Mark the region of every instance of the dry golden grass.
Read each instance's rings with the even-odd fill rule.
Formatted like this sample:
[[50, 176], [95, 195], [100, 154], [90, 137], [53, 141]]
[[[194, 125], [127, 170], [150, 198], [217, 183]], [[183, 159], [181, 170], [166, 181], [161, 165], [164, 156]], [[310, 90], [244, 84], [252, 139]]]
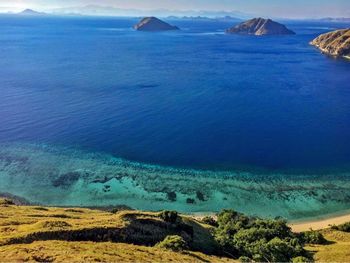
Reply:
[[[133, 241], [154, 242], [165, 234], [169, 229], [165, 222], [159, 217], [159, 213], [132, 211], [123, 211], [116, 214], [105, 211], [77, 208], [62, 208], [27, 206], [17, 206], [0, 199], [0, 262], [21, 262], [26, 261], [49, 262], [76, 261], [123, 262], [235, 262], [226, 258], [211, 256], [198, 252], [189, 251], [178, 253], [148, 246], [142, 246], [132, 245]], [[204, 225], [189, 217], [182, 217], [182, 224], [193, 229], [192, 248], [196, 251], [214, 252], [215, 243], [210, 233], [210, 226]], [[126, 240], [125, 244], [118, 241], [108, 242], [110, 234], [121, 235], [121, 239]], [[82, 242], [70, 242], [80, 238]], [[91, 242], [95, 238], [102, 242]], [[121, 230], [125, 232], [117, 232]]]
[[307, 247], [308, 250], [314, 253], [315, 262], [334, 262], [345, 263], [350, 262], [350, 233], [347, 233], [330, 229], [321, 230], [327, 240], [331, 243], [327, 245], [315, 245]]
[[44, 241], [27, 244], [13, 245], [0, 247], [0, 261], [13, 262], [29, 261], [36, 262], [235, 262], [232, 260], [212, 256], [208, 256], [198, 252], [190, 252], [178, 253], [151, 247], [138, 246], [134, 245], [118, 243], [111, 243], [107, 242], [103, 243], [83, 242]]
[[[182, 253], [177, 253], [149, 246], [132, 245], [140, 240], [139, 245], [155, 242], [167, 233], [169, 226], [159, 217], [159, 213], [135, 211], [123, 211], [116, 213], [111, 213], [106, 211], [78, 208], [63, 208], [28, 206], [17, 206], [0, 198], [0, 262], [21, 262], [26, 261], [49, 262], [53, 261], [60, 262], [64, 261], [85, 262], [91, 261], [108, 262], [234, 262], [236, 261], [209, 255], [215, 252], [216, 244], [210, 232], [212, 227], [201, 223], [189, 216], [182, 216], [181, 221], [186, 227], [180, 231], [187, 231], [186, 226], [194, 231], [191, 243], [191, 251], [186, 251]], [[350, 234], [330, 229], [321, 230], [327, 239], [332, 243], [328, 245], [318, 245], [306, 247], [309, 251], [313, 252], [316, 262], [350, 262]], [[118, 239], [109, 242], [109, 234], [120, 235], [125, 242]], [[72, 242], [81, 237], [82, 242]], [[102, 242], [92, 242], [95, 237]], [[207, 253], [196, 252], [192, 251], [201, 251]]]
[[102, 227], [122, 227], [126, 224], [123, 218], [123, 213], [114, 214], [107, 212], [97, 210], [83, 209], [51, 208], [47, 208], [26, 206], [4, 205], [0, 205], [0, 245], [9, 239], [23, 236], [40, 231], [48, 231], [68, 229], [73, 230]]

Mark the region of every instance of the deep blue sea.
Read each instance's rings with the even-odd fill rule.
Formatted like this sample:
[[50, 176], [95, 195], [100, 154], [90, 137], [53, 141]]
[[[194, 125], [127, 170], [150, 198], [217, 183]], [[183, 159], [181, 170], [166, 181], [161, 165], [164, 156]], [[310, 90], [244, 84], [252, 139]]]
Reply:
[[[288, 27], [296, 32], [296, 36], [268, 36], [264, 37], [225, 35], [224, 30], [236, 23], [228, 21], [202, 21], [178, 20], [168, 21], [183, 29], [177, 32], [153, 33], [135, 32], [132, 27], [138, 19], [72, 17], [68, 18], [0, 16], [0, 142], [3, 146], [2, 159], [8, 162], [0, 173], [8, 175], [8, 167], [17, 165], [32, 175], [39, 166], [19, 164], [18, 158], [8, 157], [10, 151], [16, 156], [26, 151], [42, 157], [48, 147], [59, 156], [64, 156], [56, 151], [60, 148], [123, 159], [140, 165], [147, 164], [174, 169], [244, 173], [267, 174], [282, 174], [290, 180], [296, 175], [310, 174], [331, 179], [340, 173], [349, 180], [350, 164], [350, 60], [329, 58], [308, 43], [321, 33], [350, 26], [346, 24], [292, 21], [284, 22]], [[11, 193], [20, 194], [12, 181], [5, 186]], [[26, 198], [44, 202], [33, 194], [22, 193]], [[350, 201], [344, 198], [341, 209], [350, 208]], [[187, 210], [213, 210], [202, 205], [200, 209], [182, 209]], [[52, 168], [58, 177], [62, 170]], [[45, 147], [36, 152], [30, 147]], [[317, 211], [323, 211], [321, 201]], [[292, 216], [286, 213], [287, 217], [301, 217], [305, 215]]]

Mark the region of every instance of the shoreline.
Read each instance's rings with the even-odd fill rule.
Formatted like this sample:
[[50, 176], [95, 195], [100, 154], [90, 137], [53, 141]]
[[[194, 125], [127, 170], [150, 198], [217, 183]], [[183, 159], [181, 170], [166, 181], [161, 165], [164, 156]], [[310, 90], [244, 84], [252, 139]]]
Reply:
[[[329, 228], [333, 225], [340, 225], [345, 223], [350, 222], [350, 210], [345, 210], [345, 211], [337, 213], [330, 214], [322, 216], [318, 216], [317, 218], [312, 218], [296, 220], [288, 220], [288, 224], [291, 228], [293, 232], [302, 232], [311, 230], [321, 230]], [[184, 214], [191, 217], [197, 220], [201, 220], [204, 216], [210, 216], [216, 219], [216, 213], [194, 213], [190, 214]]]
[[350, 212], [348, 209], [347, 211], [343, 211], [343, 213], [341, 213], [326, 215], [324, 217], [320, 217], [316, 219], [311, 219], [292, 221], [288, 222], [288, 224], [292, 229], [293, 232], [301, 232], [311, 230], [309, 229], [316, 230], [320, 230], [328, 228], [332, 226], [333, 225], [338, 225], [350, 222]]
[[[346, 210], [341, 212], [319, 216], [315, 218], [302, 219], [298, 220], [292, 220], [288, 221], [288, 225], [291, 227], [293, 232], [302, 232], [310, 230], [319, 230], [326, 229], [334, 225], [338, 225], [350, 222], [350, 210]], [[119, 208], [127, 210], [134, 210], [133, 208], [122, 205], [117, 206], [48, 206], [46, 207], [69, 208], [76, 208], [76, 207], [89, 209], [96, 210], [106, 211], [112, 208]], [[6, 198], [10, 199], [14, 201], [16, 205], [23, 206], [43, 206], [45, 205], [30, 203], [26, 199], [7, 193], [0, 193], [0, 198]], [[212, 212], [195, 212], [193, 213], [181, 213], [182, 215], [193, 218], [196, 220], [200, 220], [204, 217], [209, 216], [216, 218], [216, 213]]]

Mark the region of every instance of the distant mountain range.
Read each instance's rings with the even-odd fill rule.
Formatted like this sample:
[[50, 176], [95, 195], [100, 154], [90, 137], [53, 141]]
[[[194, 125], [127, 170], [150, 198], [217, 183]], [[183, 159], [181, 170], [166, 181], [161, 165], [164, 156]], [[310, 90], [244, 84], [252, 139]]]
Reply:
[[321, 21], [334, 22], [350, 22], [350, 18], [340, 17], [342, 18], [337, 18], [327, 17], [329, 18], [324, 18], [320, 19]]
[[230, 16], [216, 17], [195, 16], [168, 16], [167, 19], [174, 20], [203, 20], [201, 21], [206, 20], [225, 21], [234, 21], [239, 22], [243, 20], [240, 18]]
[[[204, 10], [200, 11], [196, 10], [175, 10], [161, 9], [147, 10], [129, 9], [125, 9], [109, 6], [89, 5], [84, 6], [76, 6], [46, 10], [46, 12], [41, 12], [31, 9], [26, 9], [18, 13], [8, 11], [1, 14], [14, 14], [31, 16], [46, 15], [84, 16], [108, 16], [131, 17], [143, 17], [154, 16], [172, 19], [204, 20], [212, 19], [219, 20], [234, 20], [238, 21], [250, 19], [255, 15], [236, 11], [208, 11]], [[324, 17], [326, 18], [309, 19], [305, 18], [299, 20], [306, 20], [330, 22], [341, 22], [350, 23], [350, 17]], [[3, 8], [0, 8], [0, 15]]]
[[35, 11], [35, 10], [30, 9], [26, 9], [18, 13], [18, 15], [33, 16], [37, 16], [46, 15], [46, 13], [40, 12]]
[[58, 8], [50, 10], [50, 13], [61, 15], [64, 14], [71, 14], [95, 16], [127, 16], [131, 17], [150, 16], [167, 17], [171, 16], [179, 18], [184, 17], [204, 17], [208, 18], [225, 17], [233, 17], [243, 19], [251, 17], [252, 15], [240, 12], [241, 11], [196, 11], [192, 10], [184, 11], [174, 10], [160, 9], [148, 10], [126, 9], [119, 8], [108, 6], [90, 5], [85, 6], [81, 6], [62, 8]]

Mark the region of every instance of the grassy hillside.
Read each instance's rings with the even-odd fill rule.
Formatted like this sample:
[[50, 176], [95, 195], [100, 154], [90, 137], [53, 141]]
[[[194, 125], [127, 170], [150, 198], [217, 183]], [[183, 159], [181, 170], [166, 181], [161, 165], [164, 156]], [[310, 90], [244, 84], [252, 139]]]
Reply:
[[[281, 221], [265, 220], [250, 218], [230, 210], [219, 214], [217, 221], [211, 218], [203, 222], [188, 216], [177, 216], [173, 218], [174, 214], [136, 211], [107, 211], [79, 208], [62, 208], [16, 205], [8, 199], [0, 199], [0, 262], [26, 261], [47, 262], [60, 261], [145, 262], [239, 262], [228, 258], [232, 256], [247, 260], [252, 257], [257, 258], [262, 249], [267, 257], [279, 259], [291, 254], [293, 258], [302, 259], [297, 255], [312, 255], [316, 262], [350, 262], [350, 233], [342, 232], [335, 229], [326, 229], [321, 231], [322, 235], [317, 232], [312, 232], [308, 234], [295, 234]], [[166, 249], [168, 244], [159, 245], [165, 238], [175, 235], [187, 245], [185, 249], [180, 251]], [[322, 245], [305, 245], [306, 252], [302, 247], [305, 243], [323, 243], [323, 235], [327, 241]], [[266, 239], [269, 235], [273, 239]]]
[[348, 233], [331, 229], [326, 229], [321, 231], [326, 239], [330, 242], [326, 245], [315, 245], [306, 247], [308, 250], [314, 253], [314, 258], [316, 262], [350, 262], [350, 233]]
[[24, 244], [4, 246], [0, 246], [0, 261], [8, 262], [17, 261], [55, 262], [63, 262], [111, 262], [196, 262], [234, 262], [233, 260], [206, 255], [202, 253], [189, 251], [182, 253], [178, 253], [158, 248], [119, 243], [101, 242], [103, 243], [85, 242], [48, 241], [41, 241], [30, 244]]
[[[217, 245], [209, 231], [211, 227], [187, 217], [179, 217], [175, 223], [167, 222], [157, 213], [134, 211], [122, 211], [114, 213], [105, 211], [86, 209], [58, 208], [30, 206], [18, 206], [7, 200], [1, 198], [0, 203], [0, 261], [37, 261], [41, 262], [62, 261], [128, 261], [133, 262], [137, 261], [148, 262], [172, 261], [191, 262], [228, 262], [233, 260], [211, 255]], [[154, 247], [159, 242], [163, 240], [167, 235], [180, 235], [189, 243], [189, 250], [179, 253]], [[207, 255], [200, 252], [204, 251]]]

